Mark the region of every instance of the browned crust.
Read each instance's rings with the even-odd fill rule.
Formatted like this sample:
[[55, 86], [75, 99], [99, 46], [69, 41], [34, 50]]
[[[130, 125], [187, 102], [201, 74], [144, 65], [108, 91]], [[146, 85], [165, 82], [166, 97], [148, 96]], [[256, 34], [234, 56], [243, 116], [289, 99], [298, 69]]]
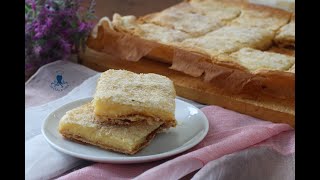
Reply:
[[267, 51], [272, 52], [283, 54], [285, 55], [292, 56], [294, 57], [295, 55], [295, 49], [289, 48], [283, 48], [275, 46], [273, 46]]
[[283, 48], [294, 49], [295, 47], [295, 40], [293, 39], [288, 38], [284, 38], [280, 40], [276, 39], [275, 38], [275, 42], [279, 47]]
[[[100, 26], [98, 29], [98, 34], [96, 39], [89, 37], [87, 44], [89, 48], [99, 51], [114, 55], [121, 59], [129, 59], [125, 56], [129, 54], [126, 50], [130, 51], [130, 54], [134, 54], [138, 56], [132, 59], [140, 59], [143, 57], [149, 58], [172, 64], [171, 68], [191, 75], [195, 77], [202, 77], [203, 75], [205, 81], [210, 81], [211, 85], [216, 87], [225, 93], [228, 93], [232, 95], [239, 95], [245, 98], [249, 98], [254, 99], [258, 98], [269, 101], [275, 101], [281, 104], [286, 104], [294, 106], [295, 90], [295, 77], [294, 73], [281, 71], [270, 71], [266, 70], [262, 71], [251, 72], [235, 62], [227, 61], [220, 61], [201, 54], [192, 52], [182, 49], [142, 39], [133, 35], [118, 33], [120, 32], [111, 31]], [[181, 61], [188, 62], [189, 66], [188, 72], [184, 71], [188, 68], [183, 69], [179, 69], [180, 64], [176, 64]], [[126, 48], [124, 43], [130, 41], [130, 48]], [[125, 37], [127, 41], [119, 41], [119, 39], [123, 39]], [[197, 74], [193, 74], [190, 72], [198, 72]]]
[[[136, 61], [145, 56], [148, 55], [156, 57], [162, 61], [166, 61], [170, 64], [173, 56], [174, 47], [172, 46], [162, 44], [155, 41], [146, 40], [134, 35], [133, 32], [127, 32], [118, 28], [117, 31], [110, 29], [107, 23], [103, 23], [98, 29], [97, 37], [95, 38], [91, 36], [88, 37], [87, 42], [87, 46], [98, 51], [104, 52], [109, 54], [113, 54], [121, 59], [125, 59], [130, 61]], [[130, 49], [130, 54], [134, 57], [128, 57], [128, 53], [125, 49]]]
[[[131, 32], [127, 32], [117, 29], [120, 32], [114, 31], [107, 27], [99, 26], [97, 36], [96, 38], [89, 36], [87, 42], [88, 47], [97, 51], [104, 52], [108, 54], [111, 54], [119, 58], [125, 60], [129, 60], [122, 54], [129, 54], [125, 49], [125, 42], [130, 42], [134, 48], [130, 48], [130, 52], [135, 51], [136, 56], [133, 61], [136, 61], [143, 57], [154, 59], [165, 63], [172, 64], [174, 58], [192, 57], [200, 61], [204, 61], [222, 66], [241, 70], [247, 73], [254, 74], [254, 72], [250, 72], [248, 69], [241, 65], [236, 62], [228, 61], [221, 61], [215, 57], [211, 57], [206, 54], [202, 54], [197, 52], [190, 48], [180, 48], [175, 46], [163, 44], [155, 41], [143, 39], [140, 37], [135, 35]], [[283, 71], [279, 71], [279, 73], [283, 73]]]
[[92, 142], [79, 135], [72, 134], [65, 130], [59, 132], [66, 138], [76, 142], [80, 142], [89, 144], [102, 148], [102, 149], [111, 150], [115, 152], [119, 152], [125, 154], [131, 155], [135, 154], [145, 147], [150, 143], [157, 133], [157, 132], [161, 131], [161, 127], [158, 128], [152, 132], [146, 137], [146, 141], [145, 141], [141, 144], [137, 146], [134, 150], [130, 151], [125, 149], [121, 149], [110, 146], [108, 146], [99, 142]]

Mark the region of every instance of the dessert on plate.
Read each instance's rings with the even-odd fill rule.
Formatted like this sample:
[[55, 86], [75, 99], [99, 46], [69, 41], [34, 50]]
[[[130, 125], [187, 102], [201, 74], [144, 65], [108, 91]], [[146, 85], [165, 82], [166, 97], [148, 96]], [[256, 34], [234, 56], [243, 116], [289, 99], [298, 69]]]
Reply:
[[166, 129], [176, 126], [175, 111], [175, 90], [172, 81], [164, 76], [153, 74], [137, 74], [123, 70], [109, 70], [101, 74], [98, 81], [95, 95], [93, 101], [68, 111], [61, 119], [59, 123], [59, 131], [65, 138], [86, 143], [106, 149], [126, 154], [135, 154], [145, 147], [150, 143], [157, 133], [162, 132]]
[[93, 101], [94, 109], [96, 120], [102, 122], [110, 124], [128, 124], [141, 121], [148, 121], [149, 123], [158, 122], [163, 122], [166, 127], [172, 127], [176, 125], [176, 121], [174, 116], [175, 104], [175, 91], [173, 83], [170, 79], [160, 75], [150, 73], [148, 74], [138, 74], [124, 70], [109, 70], [103, 73], [102, 73], [98, 81]]
[[71, 110], [67, 112], [65, 116], [61, 120], [59, 126], [59, 130], [61, 134], [65, 137], [69, 139], [78, 141], [86, 143], [106, 149], [115, 151], [127, 154], [134, 154], [149, 144], [152, 139], [161, 128], [162, 122], [156, 122], [152, 124], [144, 123], [146, 122], [141, 123], [133, 124], [129, 126], [109, 125], [102, 125], [98, 123], [94, 120], [93, 106], [91, 102]]

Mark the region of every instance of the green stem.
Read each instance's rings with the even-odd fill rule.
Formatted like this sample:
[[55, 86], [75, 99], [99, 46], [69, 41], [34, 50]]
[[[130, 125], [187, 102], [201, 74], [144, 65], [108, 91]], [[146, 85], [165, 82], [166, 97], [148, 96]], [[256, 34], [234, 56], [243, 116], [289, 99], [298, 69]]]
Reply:
[[27, 14], [30, 10], [30, 9], [26, 4], [25, 6], [25, 11]]

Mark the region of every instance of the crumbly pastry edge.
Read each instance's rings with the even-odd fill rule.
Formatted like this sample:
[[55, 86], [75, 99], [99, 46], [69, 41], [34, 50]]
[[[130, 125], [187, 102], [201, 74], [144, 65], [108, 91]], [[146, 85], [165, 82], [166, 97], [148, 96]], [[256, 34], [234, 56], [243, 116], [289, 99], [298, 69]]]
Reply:
[[60, 133], [62, 136], [73, 141], [77, 142], [77, 141], [99, 147], [106, 150], [110, 150], [115, 152], [119, 152], [125, 154], [131, 155], [135, 154], [150, 144], [150, 143], [156, 135], [158, 133], [162, 131], [162, 127], [161, 126], [149, 134], [144, 142], [138, 146], [132, 151], [130, 151], [123, 149], [119, 149], [111, 146], [107, 146], [102, 144], [98, 142], [93, 142], [89, 141], [81, 136], [73, 134], [67, 132], [67, 130], [61, 130]]

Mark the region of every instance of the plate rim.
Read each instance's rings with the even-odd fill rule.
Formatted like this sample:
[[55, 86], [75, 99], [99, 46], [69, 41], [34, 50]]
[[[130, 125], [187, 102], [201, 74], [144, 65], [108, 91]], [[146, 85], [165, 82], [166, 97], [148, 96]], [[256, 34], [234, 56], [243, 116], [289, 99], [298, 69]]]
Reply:
[[167, 158], [184, 152], [192, 148], [201, 142], [206, 136], [209, 130], [209, 122], [207, 118], [203, 112], [200, 109], [193, 105], [177, 98], [175, 98], [176, 101], [180, 101], [180, 102], [197, 109], [202, 117], [203, 117], [205, 125], [204, 129], [204, 133], [197, 139], [192, 142], [188, 145], [181, 147], [181, 146], [169, 151], [158, 154], [142, 156], [138, 156], [132, 157], [133, 156], [121, 157], [98, 157], [74, 152], [67, 149], [63, 148], [51, 141], [49, 137], [47, 137], [45, 129], [51, 116], [59, 110], [64, 108], [66, 106], [70, 105], [71, 103], [75, 103], [79, 101], [87, 101], [93, 98], [92, 96], [87, 96], [89, 97], [86, 97], [67, 102], [57, 108], [50, 113], [46, 117], [41, 127], [41, 132], [47, 142], [48, 143], [54, 148], [59, 151], [71, 156], [82, 159], [98, 162], [110, 163], [119, 164], [127, 164], [145, 162], [149, 162]]

